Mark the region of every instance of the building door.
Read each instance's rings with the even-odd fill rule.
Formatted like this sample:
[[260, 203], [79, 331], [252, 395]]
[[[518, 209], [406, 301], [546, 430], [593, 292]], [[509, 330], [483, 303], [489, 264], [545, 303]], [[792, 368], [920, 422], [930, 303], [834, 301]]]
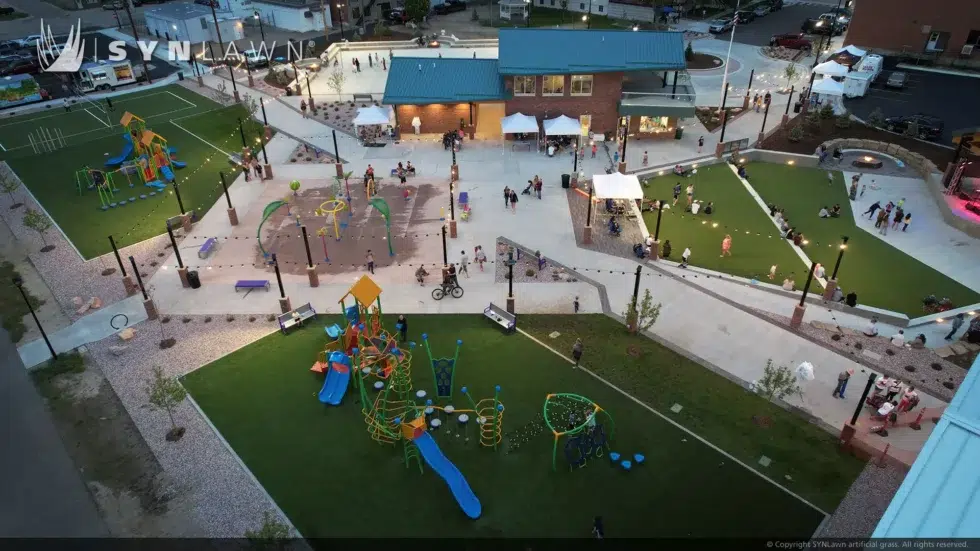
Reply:
[[591, 115], [582, 115], [579, 117], [581, 127], [580, 136], [588, 136], [591, 130]]
[[948, 39], [948, 33], [938, 32], [931, 32], [926, 45], [926, 51], [941, 51], [945, 50], [945, 46]]

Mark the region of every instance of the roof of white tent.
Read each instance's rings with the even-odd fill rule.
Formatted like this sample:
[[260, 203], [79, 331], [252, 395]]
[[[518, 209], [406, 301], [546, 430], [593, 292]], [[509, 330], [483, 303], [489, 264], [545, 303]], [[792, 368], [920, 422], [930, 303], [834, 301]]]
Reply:
[[856, 47], [852, 45], [848, 45], [835, 51], [835, 54], [843, 53], [845, 52], [853, 56], [860, 57], [864, 57], [867, 52]]
[[644, 195], [637, 176], [635, 175], [625, 175], [618, 172], [608, 174], [593, 175], [594, 196], [599, 199], [632, 199], [630, 200], [642, 199]]
[[363, 108], [358, 108], [358, 113], [352, 122], [355, 126], [372, 125], [385, 125], [390, 124], [390, 118], [389, 109], [376, 106], [370, 106]]
[[536, 133], [540, 132], [536, 118], [532, 116], [519, 113], [515, 113], [500, 120], [501, 122], [502, 133], [506, 134], [515, 133]]
[[824, 78], [814, 83], [812, 90], [813, 93], [836, 96], [842, 96], [844, 92], [842, 85], [830, 78]]
[[581, 132], [581, 125], [579, 121], [563, 115], [554, 119], [544, 120], [543, 124], [546, 135], [579, 135]]
[[829, 76], [843, 76], [847, 75], [849, 71], [847, 66], [841, 64], [832, 60], [820, 64], [813, 68], [813, 73]]

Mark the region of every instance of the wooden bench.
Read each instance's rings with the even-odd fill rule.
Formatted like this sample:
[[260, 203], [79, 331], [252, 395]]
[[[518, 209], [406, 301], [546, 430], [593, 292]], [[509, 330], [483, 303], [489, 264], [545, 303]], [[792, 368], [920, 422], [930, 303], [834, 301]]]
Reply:
[[359, 94], [355, 93], [353, 96], [353, 102], [365, 101], [369, 103], [373, 103], [373, 98], [372, 94], [365, 94], [363, 93]]
[[507, 332], [512, 332], [516, 330], [516, 315], [510, 313], [491, 302], [488, 307], [484, 309], [484, 316], [503, 328]]
[[285, 334], [289, 328], [296, 326], [302, 326], [303, 322], [308, 319], [315, 318], [317, 314], [310, 303], [307, 303], [289, 312], [282, 314], [277, 317], [281, 332]]
[[270, 280], [240, 280], [235, 283], [235, 288], [236, 292], [241, 289], [249, 290], [263, 288], [267, 291], [271, 290], [270, 289]]
[[198, 257], [201, 259], [205, 259], [217, 248], [218, 244], [217, 239], [213, 237], [208, 238], [200, 248], [198, 252]]

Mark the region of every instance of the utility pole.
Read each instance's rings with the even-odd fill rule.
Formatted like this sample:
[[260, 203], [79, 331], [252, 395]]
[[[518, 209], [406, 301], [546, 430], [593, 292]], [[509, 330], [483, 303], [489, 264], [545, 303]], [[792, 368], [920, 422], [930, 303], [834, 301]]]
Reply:
[[[225, 51], [219, 25], [216, 14], [215, 7], [215, 2], [210, 2], [210, 6], [214, 24], [215, 28], [216, 36], [219, 43], [220, 53], [222, 53], [222, 57], [224, 60]], [[232, 80], [234, 80], [234, 76], [232, 74]]]
[[327, 13], [325, 4], [324, 0], [320, 0], [321, 16], [322, 16], [324, 35], [325, 38], [324, 49], [326, 49], [330, 42], [329, 37], [329, 28], [327, 24]]
[[[138, 42], [139, 38], [135, 23], [133, 19], [130, 4], [130, 0], [126, 0], [123, 4], [128, 17], [133, 34], [134, 40]], [[145, 57], [142, 54], [140, 57], [145, 77], [148, 84], [152, 84], [152, 80], [149, 71]], [[82, 31], [79, 28], [79, 33]]]

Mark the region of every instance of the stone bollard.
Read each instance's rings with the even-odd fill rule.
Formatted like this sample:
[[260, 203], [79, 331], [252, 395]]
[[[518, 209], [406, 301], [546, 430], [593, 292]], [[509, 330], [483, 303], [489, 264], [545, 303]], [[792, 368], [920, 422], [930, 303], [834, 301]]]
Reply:
[[288, 296], [279, 299], [279, 303], [280, 307], [282, 313], [287, 313], [292, 310], [291, 306], [291, 302]]
[[158, 317], [158, 312], [155, 304], [152, 299], [144, 299], [143, 304], [148, 320], [156, 320]]

